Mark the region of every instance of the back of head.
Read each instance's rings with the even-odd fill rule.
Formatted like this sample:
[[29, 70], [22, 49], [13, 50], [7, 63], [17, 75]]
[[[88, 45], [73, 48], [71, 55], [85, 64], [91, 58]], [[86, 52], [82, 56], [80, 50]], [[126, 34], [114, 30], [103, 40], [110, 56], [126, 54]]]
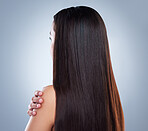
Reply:
[[89, 7], [83, 6], [77, 6], [64, 9], [60, 11], [54, 16], [54, 20], [55, 40], [53, 54], [53, 83], [56, 94], [56, 110], [55, 127], [55, 131], [108, 131], [124, 131], [124, 117], [119, 95], [113, 73], [110, 57], [109, 48], [106, 30], [105, 25], [101, 17], [97, 11]]

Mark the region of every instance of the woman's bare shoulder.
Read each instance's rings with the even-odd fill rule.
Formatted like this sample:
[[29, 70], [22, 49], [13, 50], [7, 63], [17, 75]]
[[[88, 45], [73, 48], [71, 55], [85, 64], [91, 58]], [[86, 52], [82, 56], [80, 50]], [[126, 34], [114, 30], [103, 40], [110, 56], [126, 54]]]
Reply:
[[44, 87], [43, 88], [42, 90], [44, 99], [48, 101], [50, 98], [50, 102], [52, 98], [53, 102], [56, 102], [56, 96], [55, 91], [53, 85], [49, 85]]
[[55, 94], [55, 91], [53, 85], [50, 85], [43, 87], [42, 91], [45, 92], [50, 92]]
[[[55, 91], [53, 85], [49, 85], [44, 87], [43, 87], [42, 91], [43, 93], [43, 97], [44, 101], [50, 101], [51, 104], [52, 104], [52, 105], [52, 111], [54, 115], [54, 119], [55, 121], [55, 117], [56, 103], [56, 96]], [[53, 122], [54, 122], [54, 121], [53, 120]], [[51, 103], [51, 102], [52, 102], [52, 103]], [[50, 106], [51, 106], [51, 105], [50, 105]]]

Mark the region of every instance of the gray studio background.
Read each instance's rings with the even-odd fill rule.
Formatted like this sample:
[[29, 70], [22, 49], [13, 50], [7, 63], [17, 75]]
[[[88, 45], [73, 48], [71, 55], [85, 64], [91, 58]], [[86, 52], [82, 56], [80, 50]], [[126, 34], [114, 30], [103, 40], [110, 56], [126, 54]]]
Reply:
[[52, 0], [54, 1], [46, 0], [0, 0], [0, 101], [0, 131], [23, 131], [29, 119], [27, 114], [28, 106], [35, 90], [41, 90], [45, 86], [52, 84], [52, 59], [50, 55], [50, 47], [49, 32], [53, 18], [53, 15], [58, 11], [64, 8], [72, 6], [83, 5], [89, 6], [97, 10], [102, 17], [106, 25], [108, 36], [113, 69], [119, 92], [124, 112], [126, 131], [148, 131], [148, 104], [147, 100], [148, 86], [148, 52], [148, 16], [147, 14], [148, 10], [147, 6], [148, 2], [141, 0], [126, 0], [122, 1], [116, 0], [112, 1], [102, 0]]

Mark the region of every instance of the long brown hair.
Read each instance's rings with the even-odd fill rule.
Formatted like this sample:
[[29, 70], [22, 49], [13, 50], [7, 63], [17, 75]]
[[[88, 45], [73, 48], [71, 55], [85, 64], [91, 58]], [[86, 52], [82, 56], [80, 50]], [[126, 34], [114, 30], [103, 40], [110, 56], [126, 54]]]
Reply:
[[57, 14], [54, 15], [54, 20], [55, 40], [53, 52], [53, 84], [56, 94], [56, 108], [55, 127], [55, 131], [124, 131], [124, 116], [120, 99], [112, 68], [110, 56], [109, 47], [106, 29], [105, 25], [101, 17], [98, 12], [90, 7], [82, 6], [75, 7], [71, 7], [64, 9], [60, 10]]

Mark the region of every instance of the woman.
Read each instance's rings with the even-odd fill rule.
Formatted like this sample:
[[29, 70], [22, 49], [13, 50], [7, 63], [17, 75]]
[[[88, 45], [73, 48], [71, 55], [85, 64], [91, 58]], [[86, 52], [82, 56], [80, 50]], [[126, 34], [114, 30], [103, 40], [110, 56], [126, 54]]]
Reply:
[[[51, 32], [52, 32], [52, 36], [51, 55], [53, 52], [53, 85], [48, 86], [43, 89], [43, 95], [41, 94], [44, 101], [40, 109], [36, 109], [36, 105], [38, 102], [39, 98], [35, 97], [32, 100], [33, 105], [31, 103], [28, 113], [30, 116], [33, 108], [37, 114], [35, 117], [30, 117], [35, 120], [33, 120], [32, 124], [27, 124], [31, 127], [38, 126], [37, 129], [51, 130], [54, 125], [54, 131], [124, 131], [124, 116], [119, 94], [118, 91], [113, 72], [111, 62], [107, 34], [105, 25], [101, 17], [97, 11], [89, 7], [83, 6], [77, 6], [64, 9], [60, 11], [55, 15]], [[37, 124], [41, 119], [43, 124]], [[45, 129], [45, 126], [50, 127]], [[38, 97], [38, 94], [34, 95]], [[45, 119], [42, 119], [43, 115]]]

